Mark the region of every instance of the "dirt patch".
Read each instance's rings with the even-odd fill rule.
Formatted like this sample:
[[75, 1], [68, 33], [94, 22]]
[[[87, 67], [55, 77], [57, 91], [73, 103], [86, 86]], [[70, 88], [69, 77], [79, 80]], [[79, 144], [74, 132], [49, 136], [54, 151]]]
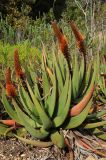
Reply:
[[[106, 141], [101, 140], [94, 136], [92, 136], [86, 133], [86, 132], [82, 134], [81, 132], [75, 130], [71, 131], [64, 131], [65, 141], [67, 145], [67, 148], [64, 150], [59, 149], [58, 147], [54, 146], [48, 148], [44, 148], [34, 147], [32, 145], [28, 145], [23, 143], [15, 138], [5, 138], [1, 137], [0, 140], [0, 160], [87, 160], [87, 158], [92, 156], [93, 158], [93, 160], [101, 160], [101, 158], [106, 158]], [[91, 160], [90, 157], [89, 160]], [[67, 142], [66, 140], [67, 138]]]
[[65, 151], [62, 150], [62, 151], [56, 147], [44, 148], [32, 147], [34, 146], [24, 144], [14, 138], [15, 139], [8, 139], [0, 138], [0, 160], [68, 160], [68, 159], [65, 154]]

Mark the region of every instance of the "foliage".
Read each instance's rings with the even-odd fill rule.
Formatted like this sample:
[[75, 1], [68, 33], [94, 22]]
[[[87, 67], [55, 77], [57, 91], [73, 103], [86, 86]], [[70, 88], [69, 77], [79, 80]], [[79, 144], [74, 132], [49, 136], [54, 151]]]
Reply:
[[[9, 43], [7, 44], [3, 44], [1, 41], [0, 46], [0, 54], [1, 52], [0, 59], [0, 64], [4, 65], [2, 66], [6, 66], [10, 65], [8, 66], [13, 66], [13, 64], [11, 60], [13, 56], [14, 50], [16, 48], [18, 48], [21, 56], [21, 59], [24, 63], [27, 62], [27, 61], [30, 57], [30, 61], [34, 61], [34, 59], [37, 59], [38, 61], [41, 60], [41, 54], [40, 50], [35, 47], [31, 46], [31, 43], [28, 41], [24, 41], [24, 42], [16, 44], [17, 45], [10, 45]], [[25, 60], [26, 58], [26, 62]]]
[[[67, 6], [65, 10], [63, 11], [62, 15], [65, 20], [76, 20], [77, 22], [77, 20], [82, 23], [83, 23], [84, 17], [82, 10], [76, 5], [75, 1], [66, 0], [66, 6]], [[83, 6], [84, 8], [84, 4], [83, 2]], [[79, 3], [81, 2], [80, 0]]]
[[[54, 17], [54, 19], [58, 20], [62, 19], [69, 20], [69, 19], [78, 21], [82, 26], [84, 23], [84, 21], [88, 19], [88, 24], [90, 20], [94, 15], [97, 25], [98, 26], [101, 22], [105, 24], [105, 8], [106, 4], [100, 1], [95, 1], [74, 0], [75, 1], [69, 0], [44, 0], [46, 1], [38, 0], [23, 0], [25, 1], [19, 0], [15, 0], [17, 1], [12, 0], [8, 0], [6, 4], [5, 1], [1, 0], [0, 8], [3, 18], [5, 17], [10, 25], [16, 28], [19, 28], [24, 29], [24, 26], [26, 26], [27, 21], [31, 21], [32, 22], [38, 18], [42, 18], [44, 15], [45, 13], [46, 17], [46, 22], [53, 20], [50, 18], [53, 17]], [[52, 15], [51, 13], [50, 9], [51, 11], [52, 9]], [[102, 21], [102, 19], [101, 17], [104, 17]]]
[[[0, 24], [0, 32], [1, 32], [0, 36], [1, 42], [0, 41], [1, 51], [1, 55], [5, 54], [5, 56], [9, 57], [10, 56], [6, 54], [9, 52], [9, 50], [4, 53], [3, 53], [2, 49], [6, 50], [10, 48], [6, 46], [8, 46], [15, 45], [16, 47], [22, 45], [22, 44], [32, 46], [32, 48], [35, 47], [40, 50], [41, 48], [41, 42], [42, 40], [45, 44], [48, 51], [51, 52], [53, 47], [56, 45], [56, 39], [54, 35], [50, 24], [46, 24], [46, 17], [42, 18], [44, 19], [37, 19], [35, 23], [34, 21], [33, 24], [28, 21], [25, 26], [23, 31], [20, 29], [15, 30], [15, 29], [8, 24], [8, 22], [1, 19]], [[97, 32], [97, 30], [95, 30], [92, 32], [89, 28], [88, 31], [85, 29], [85, 25], [81, 27], [78, 21], [78, 25], [80, 29], [86, 36], [85, 42], [87, 47], [88, 56], [92, 56], [97, 53], [104, 54], [106, 46], [106, 37], [105, 30], [104, 30]], [[73, 38], [72, 33], [69, 26], [67, 22], [63, 20], [62, 19], [59, 23], [59, 25], [63, 31], [65, 33], [68, 40], [69, 48], [70, 52], [72, 52], [72, 55], [75, 49], [75, 45], [74, 43], [75, 39]], [[4, 58], [3, 61], [5, 61]], [[12, 52], [13, 54], [13, 51]]]
[[[7, 17], [7, 18], [11, 25], [13, 25], [15, 27], [23, 27], [24, 29], [25, 22], [30, 19], [32, 19], [30, 20], [38, 18], [42, 16], [43, 16], [44, 13], [48, 13], [51, 8], [53, 9], [53, 13], [56, 19], [59, 19], [61, 16], [62, 11], [65, 7], [65, 0], [61, 1], [62, 0], [47, 0], [43, 1], [41, 0], [29, 1], [15, 0], [17, 1], [12, 0], [8, 0], [6, 4], [5, 1], [2, 1], [0, 6], [1, 8], [1, 10], [3, 17]], [[2, 7], [5, 5], [5, 8]], [[59, 7], [59, 11], [58, 13], [58, 9]]]
[[44, 43], [48, 43], [48, 42], [53, 40], [53, 37], [49, 34], [53, 34], [51, 32], [51, 28], [50, 24], [47, 25], [45, 20], [45, 16], [43, 19], [37, 19], [34, 23], [33, 21], [33, 25], [29, 20], [24, 27], [24, 30], [20, 28], [16, 29], [15, 29], [9, 25], [8, 21], [7, 20], [5, 21], [1, 18], [0, 24], [0, 28], [1, 36], [0, 34], [1, 38], [0, 36], [1, 41], [5, 42], [3, 43], [7, 43], [14, 44], [19, 43], [25, 40], [26, 40], [30, 41], [33, 46], [40, 47], [40, 45], [38, 44], [40, 44], [42, 40], [46, 42]]
[[[103, 3], [99, 6], [95, 16], [96, 22], [99, 27], [100, 22], [103, 26], [104, 28], [106, 25], [106, 2], [104, 3]], [[101, 17], [102, 17], [102, 18], [101, 19]]]

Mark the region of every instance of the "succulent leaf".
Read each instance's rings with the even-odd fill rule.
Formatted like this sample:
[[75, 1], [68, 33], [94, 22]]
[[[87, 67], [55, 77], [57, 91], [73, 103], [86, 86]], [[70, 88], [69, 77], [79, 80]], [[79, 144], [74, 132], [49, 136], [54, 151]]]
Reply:
[[49, 117], [42, 106], [41, 105], [34, 94], [31, 88], [28, 83], [27, 81], [27, 85], [31, 96], [34, 104], [35, 105], [40, 118], [45, 129], [47, 129], [51, 127], [52, 127], [52, 123]]
[[74, 117], [71, 117], [68, 121], [67, 119], [68, 123], [67, 121], [64, 127], [67, 129], [70, 129], [75, 128], [79, 126], [83, 123], [86, 118], [91, 107], [92, 102], [92, 98], [89, 102], [80, 114]]
[[60, 148], [64, 148], [65, 147], [65, 143], [63, 134], [58, 132], [59, 131], [53, 131], [50, 136], [51, 139], [54, 144]]

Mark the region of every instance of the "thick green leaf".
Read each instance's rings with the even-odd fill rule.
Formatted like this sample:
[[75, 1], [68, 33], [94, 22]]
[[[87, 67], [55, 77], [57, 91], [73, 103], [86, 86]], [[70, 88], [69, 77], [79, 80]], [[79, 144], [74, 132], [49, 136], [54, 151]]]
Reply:
[[22, 86], [21, 88], [20, 86], [19, 91], [19, 93], [21, 101], [24, 107], [26, 112], [31, 116], [31, 112], [32, 113], [35, 115], [35, 119], [38, 120], [36, 119], [40, 117], [39, 116], [35, 106], [32, 101], [30, 96], [29, 95]]
[[99, 56], [98, 54], [94, 60], [93, 72], [92, 70], [91, 73], [91, 74], [89, 83], [87, 88], [85, 92], [88, 93], [92, 86], [96, 83], [97, 79], [97, 77], [99, 69], [98, 64], [99, 66]]
[[103, 140], [106, 140], [106, 133], [103, 132], [97, 128], [95, 128], [93, 132], [93, 134], [96, 134], [94, 135]]
[[[98, 66], [97, 60], [95, 60], [94, 65], [94, 69], [93, 70], [91, 69], [90, 73], [89, 77], [90, 75], [89, 80], [89, 82], [87, 82], [86, 87], [83, 92], [81, 96], [80, 94], [80, 96], [76, 101], [76, 103], [79, 103], [84, 96], [91, 90], [91, 88], [95, 83], [96, 78], [98, 69], [97, 64]], [[82, 83], [82, 85], [83, 85], [83, 84]]]
[[42, 78], [43, 90], [44, 96], [48, 95], [48, 94], [50, 91], [50, 81], [46, 71], [46, 65], [45, 67], [46, 63], [45, 65], [44, 60], [43, 58], [42, 65]]
[[26, 129], [24, 128], [26, 127], [20, 127], [22, 128], [18, 128], [16, 131], [16, 135], [22, 137], [27, 135], [28, 134]]
[[38, 85], [37, 76], [37, 75], [34, 71], [30, 71], [31, 78], [33, 81], [33, 89], [29, 83], [30, 86], [33, 90], [34, 94], [36, 97], [36, 99], [37, 97], [42, 105], [41, 97]]
[[31, 86], [33, 86], [33, 82], [30, 74], [29, 68], [26, 66], [25, 67], [25, 72], [26, 78], [28, 82], [30, 85]]
[[79, 68], [80, 66], [79, 73], [79, 89], [81, 85], [84, 77], [84, 59], [82, 57], [80, 64]]
[[59, 66], [58, 61], [56, 58], [56, 55], [54, 53], [54, 62], [53, 60], [56, 73], [56, 77], [58, 82], [59, 90], [60, 93], [63, 87], [63, 80], [61, 71]]
[[[21, 122], [21, 124], [25, 125], [22, 123], [22, 119], [26, 119], [26, 122], [27, 120], [29, 124], [34, 127], [38, 127], [36, 126], [36, 122], [33, 120], [27, 115], [22, 111], [14, 99], [13, 98], [12, 102], [16, 111], [17, 114]], [[20, 119], [20, 111], [22, 115], [23, 115]]]
[[47, 108], [46, 106], [49, 116], [52, 117], [55, 109], [56, 101], [56, 97], [57, 93], [56, 95], [57, 88], [56, 84], [57, 86], [56, 82], [56, 78], [54, 74], [53, 78], [54, 82], [53, 83], [53, 87], [51, 95], [50, 95], [48, 100], [47, 98], [48, 102], [46, 103], [48, 106]]
[[51, 142], [45, 142], [36, 140], [32, 140], [20, 137], [16, 135], [14, 136], [19, 139], [21, 141], [27, 144], [39, 147], [45, 147], [43, 148], [48, 147], [49, 147], [53, 145], [53, 143]]
[[32, 112], [32, 105], [30, 101], [31, 101], [28, 94], [22, 86], [20, 86], [18, 90], [19, 92], [20, 99], [25, 110], [29, 115], [30, 113], [31, 110]]
[[68, 84], [69, 88], [68, 93], [67, 101], [63, 109], [63, 110], [60, 115], [55, 118], [53, 119], [55, 120], [53, 120], [56, 127], [58, 127], [63, 124], [66, 119], [67, 116], [69, 112], [70, 105], [71, 99], [71, 95], [70, 97], [71, 93], [71, 83], [70, 78]]
[[77, 95], [78, 97], [79, 85], [80, 80], [79, 77], [79, 68], [78, 63], [77, 56], [75, 56], [75, 61], [73, 70], [72, 83], [72, 100], [76, 99]]
[[99, 83], [100, 89], [104, 95], [104, 96], [106, 100], [106, 91], [105, 78], [101, 77], [103, 78], [100, 78]]
[[65, 147], [65, 143], [63, 134], [58, 132], [59, 131], [55, 131], [53, 132], [52, 132], [50, 137], [53, 143], [60, 148], [64, 148]]
[[91, 119], [95, 119], [102, 116], [106, 115], [106, 110], [100, 110], [102, 111], [98, 112], [88, 115], [88, 117], [86, 118]]
[[32, 99], [34, 103], [40, 118], [42, 122], [44, 128], [47, 129], [52, 127], [52, 123], [50, 119], [44, 109], [45, 108], [41, 106], [41, 105], [34, 94], [31, 88], [28, 83], [27, 81], [27, 83], [28, 89], [30, 93]]
[[[84, 75], [83, 75], [83, 83], [82, 82], [79, 89], [79, 93], [78, 93], [78, 96], [80, 100], [77, 101], [80, 101], [84, 95], [83, 94], [86, 88], [89, 86], [89, 82], [90, 82], [92, 76], [92, 61], [89, 63], [88, 68], [86, 72], [84, 71]], [[83, 64], [84, 65], [84, 64]], [[85, 67], [85, 66], [84, 66]], [[85, 69], [84, 69], [85, 70]], [[78, 102], [77, 103], [78, 103]]]
[[98, 127], [106, 125], [106, 121], [100, 121], [102, 122], [89, 123], [84, 126], [85, 129], [89, 129]]
[[[71, 82], [69, 75], [70, 77], [69, 73], [68, 64], [67, 66], [67, 68], [66, 73], [67, 71], [66, 76], [66, 80], [62, 90], [61, 91], [59, 98], [58, 106], [57, 111], [57, 116], [59, 116], [63, 111], [67, 100], [69, 87], [69, 80], [71, 84]], [[71, 99], [71, 95], [70, 93], [70, 97]]]
[[18, 117], [16, 112], [13, 108], [13, 106], [11, 106], [7, 99], [4, 89], [3, 88], [2, 95], [2, 101], [5, 109], [9, 116], [18, 123], [21, 124], [22, 124]]
[[106, 97], [104, 97], [100, 95], [98, 95], [99, 100], [103, 103], [106, 104]]
[[74, 117], [70, 117], [70, 118], [67, 124], [65, 122], [64, 127], [66, 129], [70, 129], [75, 128], [79, 126], [83, 123], [87, 116], [91, 107], [92, 102], [92, 98], [82, 112], [78, 115]]
[[26, 129], [31, 135], [32, 136], [37, 137], [35, 138], [43, 139], [47, 137], [49, 133], [46, 131], [42, 129], [35, 129], [35, 125], [34, 127], [33, 122], [32, 124], [30, 120], [25, 114], [18, 106], [15, 102], [16, 101], [13, 102], [16, 110], [19, 118], [22, 122], [23, 125]]
[[59, 53], [61, 54], [58, 55], [59, 65], [61, 72], [63, 81], [65, 81], [66, 77], [65, 70], [66, 59], [65, 59], [63, 54]]
[[9, 128], [8, 126], [7, 128], [7, 126], [0, 123], [0, 136], [5, 136], [13, 137], [13, 135], [12, 131], [9, 132], [5, 135], [5, 134]]

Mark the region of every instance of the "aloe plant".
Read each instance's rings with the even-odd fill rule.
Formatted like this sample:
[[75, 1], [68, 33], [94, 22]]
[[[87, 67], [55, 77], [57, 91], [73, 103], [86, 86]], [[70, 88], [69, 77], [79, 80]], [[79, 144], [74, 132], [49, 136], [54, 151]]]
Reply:
[[[17, 94], [13, 96], [7, 97], [5, 89], [3, 87], [2, 94], [2, 102], [5, 108], [11, 119], [15, 121], [14, 126], [16, 130], [23, 128], [32, 136], [41, 140], [42, 141], [32, 141], [21, 137], [12, 131], [11, 127], [8, 133], [14, 133], [12, 135], [29, 144], [47, 147], [54, 144], [61, 148], [65, 147], [64, 135], [63, 134], [62, 129], [72, 129], [80, 126], [85, 129], [93, 128], [95, 129], [101, 126], [105, 125], [105, 121], [96, 121], [97, 123], [93, 124], [89, 124], [88, 121], [84, 124], [85, 118], [86, 120], [90, 117], [89, 113], [92, 103], [92, 99], [93, 93], [95, 88], [96, 78], [98, 72], [99, 56], [89, 63], [89, 66], [87, 66], [86, 59], [86, 55], [85, 51], [84, 40], [74, 23], [72, 27], [73, 31], [76, 36], [77, 44], [80, 51], [83, 56], [78, 59], [79, 56], [75, 54], [70, 63], [69, 56], [68, 45], [66, 41], [66, 38], [60, 30], [55, 23], [52, 23], [54, 30], [59, 37], [59, 45], [60, 51], [56, 54], [54, 52], [50, 59], [49, 56], [46, 52], [43, 44], [42, 57], [42, 62], [41, 71], [38, 72], [34, 69], [32, 64], [24, 68], [24, 72], [20, 65], [18, 53], [16, 49], [14, 54], [15, 70], [16, 76], [18, 76], [17, 83]], [[46, 139], [49, 139], [49, 142], [42, 142]], [[95, 120], [99, 120], [96, 117]], [[2, 120], [0, 124], [4, 122]], [[11, 76], [9, 74], [9, 79]], [[6, 131], [7, 128], [3, 130]], [[13, 86], [12, 81], [11, 84]], [[2, 130], [2, 134], [4, 133]]]

